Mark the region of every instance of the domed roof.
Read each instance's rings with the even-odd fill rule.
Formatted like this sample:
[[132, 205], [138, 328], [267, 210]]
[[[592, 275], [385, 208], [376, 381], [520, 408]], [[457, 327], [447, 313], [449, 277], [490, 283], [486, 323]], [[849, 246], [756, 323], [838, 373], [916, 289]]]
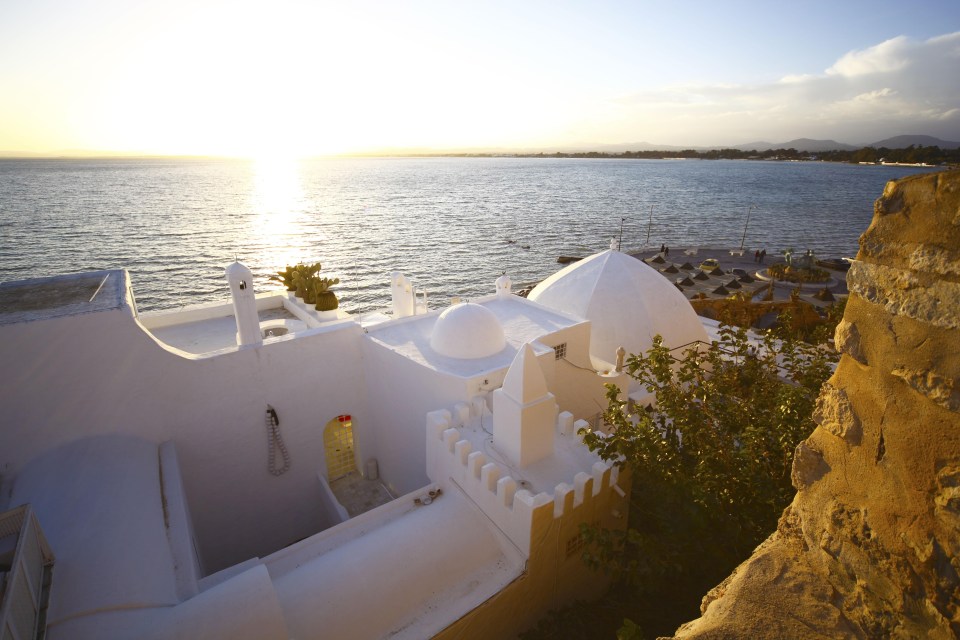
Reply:
[[448, 308], [441, 313], [434, 326], [430, 338], [430, 345], [433, 350], [444, 356], [465, 359], [475, 359], [487, 357], [499, 353], [506, 345], [503, 328], [495, 314], [485, 307], [474, 303], [461, 303]]
[[676, 347], [698, 340], [709, 341], [706, 333], [697, 315], [683, 294], [667, 279], [642, 261], [618, 251], [607, 250], [572, 264], [552, 275], [534, 288], [528, 298], [553, 309], [579, 316], [591, 321], [591, 355], [608, 363], [615, 362], [617, 348], [622, 345], [629, 354], [643, 354], [650, 348], [654, 336], [660, 334], [667, 346]]

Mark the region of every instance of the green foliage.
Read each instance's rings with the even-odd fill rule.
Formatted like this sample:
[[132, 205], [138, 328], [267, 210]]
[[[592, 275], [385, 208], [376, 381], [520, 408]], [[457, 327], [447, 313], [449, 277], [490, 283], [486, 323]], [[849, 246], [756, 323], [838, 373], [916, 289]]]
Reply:
[[615, 637], [620, 638], [618, 628], [626, 628], [624, 640], [643, 640], [645, 636], [641, 634], [639, 626], [633, 625], [632, 630], [627, 624], [634, 624], [624, 618], [623, 609], [624, 603], [616, 597], [608, 597], [598, 602], [592, 603], [578, 601], [553, 613], [539, 621], [537, 626], [520, 634], [520, 640], [611, 640]]
[[283, 284], [287, 291], [295, 291], [296, 287], [294, 280], [295, 267], [287, 266], [284, 271], [280, 271], [275, 275], [270, 276], [268, 280], [279, 282]]
[[[782, 340], [801, 340], [811, 345], [816, 345], [823, 349], [830, 349], [829, 342], [833, 338], [837, 324], [842, 318], [846, 304], [847, 298], [845, 297], [825, 308], [819, 315], [814, 314], [811, 307], [798, 306], [792, 311], [788, 309], [781, 312], [776, 327], [773, 331], [773, 335]], [[814, 320], [810, 321], [811, 315]]]
[[334, 292], [330, 290], [332, 286], [339, 283], [339, 278], [332, 279], [324, 277], [314, 279], [312, 283], [313, 289], [313, 293], [316, 302], [315, 309], [319, 311], [328, 311], [337, 309], [340, 304]]
[[642, 629], [630, 619], [624, 619], [622, 626], [618, 630], [616, 636], [617, 640], [644, 640]]
[[721, 341], [688, 350], [679, 359], [657, 339], [647, 355], [629, 357], [625, 370], [658, 398], [656, 408], [649, 411], [624, 401], [618, 388], [608, 386], [606, 420], [613, 432], [607, 437], [587, 433], [585, 443], [605, 459], [632, 470], [633, 484], [629, 526], [626, 532], [590, 528], [585, 559], [591, 565], [616, 572], [621, 590], [628, 584], [637, 597], [654, 597], [670, 585], [687, 583], [693, 603], [749, 555], [753, 548], [774, 531], [778, 517], [794, 496], [790, 475], [795, 446], [814, 429], [811, 414], [819, 389], [830, 373], [830, 361], [836, 354], [786, 336], [766, 335], [760, 348], [749, 343], [745, 329], [721, 327]]
[[[937, 146], [912, 145], [901, 149], [865, 147], [855, 151], [839, 150], [811, 152], [788, 148], [769, 149], [761, 151], [729, 148], [698, 151], [694, 149], [630, 151], [619, 153], [589, 151], [568, 153], [556, 152], [552, 157], [581, 158], [624, 158], [647, 159], [678, 158], [697, 158], [707, 160], [730, 159], [753, 159], [799, 161], [867, 162], [872, 163], [880, 162], [921, 163], [932, 165], [953, 165], [960, 164], [960, 149], [942, 149]], [[544, 153], [538, 154], [517, 154], [528, 157], [543, 157]]]
[[315, 297], [313, 292], [312, 283], [316, 275], [321, 269], [321, 264], [320, 262], [309, 265], [300, 263], [293, 267], [293, 272], [292, 281], [295, 287], [296, 296], [302, 298], [306, 304], [311, 304], [315, 303]]
[[769, 266], [767, 270], [776, 279], [799, 283], [821, 283], [829, 281], [831, 276], [829, 272], [823, 269], [817, 268], [798, 268], [781, 263], [777, 263]]
[[320, 262], [310, 264], [299, 263], [294, 266], [288, 266], [275, 276], [271, 276], [270, 280], [281, 281], [289, 291], [295, 291], [296, 296], [303, 299], [306, 304], [314, 304], [316, 309], [322, 311], [338, 309], [339, 302], [336, 296], [329, 288], [339, 283], [339, 278], [322, 278], [318, 276], [322, 266]]

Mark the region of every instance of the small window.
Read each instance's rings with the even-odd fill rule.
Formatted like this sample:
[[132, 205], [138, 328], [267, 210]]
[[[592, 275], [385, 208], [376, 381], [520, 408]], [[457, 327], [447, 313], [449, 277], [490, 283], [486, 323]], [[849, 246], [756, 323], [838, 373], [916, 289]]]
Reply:
[[567, 343], [563, 343], [554, 347], [555, 355], [555, 359], [558, 360], [564, 359], [566, 357], [567, 347]]

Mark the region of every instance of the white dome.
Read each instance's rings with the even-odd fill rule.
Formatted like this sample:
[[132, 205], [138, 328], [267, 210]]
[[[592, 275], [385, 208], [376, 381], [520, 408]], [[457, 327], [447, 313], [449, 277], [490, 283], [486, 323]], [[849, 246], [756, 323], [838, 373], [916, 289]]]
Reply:
[[472, 303], [461, 303], [450, 307], [441, 313], [434, 326], [430, 339], [430, 347], [439, 354], [449, 357], [465, 359], [474, 359], [487, 357], [499, 353], [506, 345], [503, 328], [495, 314], [485, 307]]
[[678, 347], [696, 340], [709, 341], [702, 324], [686, 297], [668, 280], [641, 260], [614, 250], [607, 250], [572, 264], [549, 277], [534, 288], [528, 298], [553, 309], [573, 314], [591, 321], [591, 355], [608, 363], [615, 362], [617, 348], [623, 346], [629, 354], [643, 354], [651, 347], [653, 337], [659, 333], [668, 347]]

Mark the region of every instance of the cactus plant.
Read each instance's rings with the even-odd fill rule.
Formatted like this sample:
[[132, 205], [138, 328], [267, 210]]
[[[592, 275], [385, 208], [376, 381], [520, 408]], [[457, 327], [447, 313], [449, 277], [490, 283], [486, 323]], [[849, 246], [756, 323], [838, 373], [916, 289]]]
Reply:
[[283, 284], [287, 291], [296, 291], [296, 285], [294, 282], [295, 267], [287, 266], [284, 271], [280, 271], [275, 274], [270, 276], [268, 280], [279, 282]]
[[302, 298], [306, 303], [313, 304], [315, 300], [310, 292], [312, 289], [312, 282], [321, 268], [321, 263], [318, 262], [311, 265], [300, 263], [295, 266], [292, 281], [295, 286], [296, 296]]
[[325, 278], [316, 278], [313, 283], [313, 293], [316, 299], [315, 308], [318, 311], [331, 311], [338, 308], [339, 302], [334, 292], [329, 288], [339, 283], [339, 278]]

